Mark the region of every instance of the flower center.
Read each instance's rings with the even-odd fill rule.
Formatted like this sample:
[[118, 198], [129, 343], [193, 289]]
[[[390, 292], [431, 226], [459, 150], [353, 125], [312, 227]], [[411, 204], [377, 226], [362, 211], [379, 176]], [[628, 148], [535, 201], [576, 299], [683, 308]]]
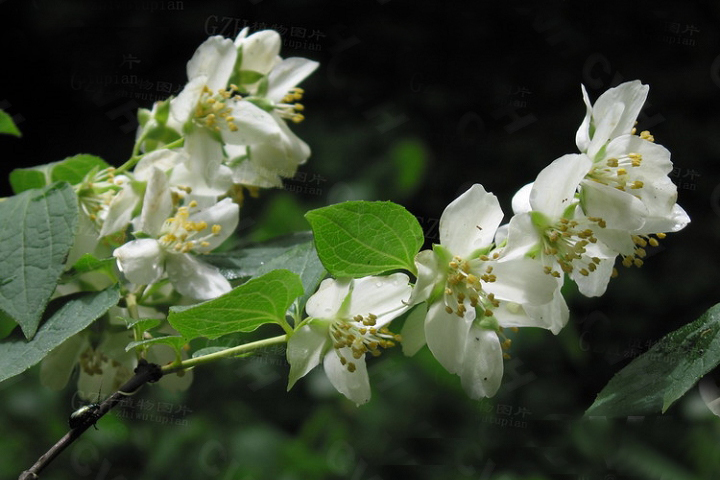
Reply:
[[[643, 259], [648, 255], [646, 249], [648, 245], [655, 247], [659, 246], [658, 239], [664, 239], [667, 234], [660, 232], [653, 235], [647, 234], [649, 235], [632, 235], [632, 240], [636, 246], [632, 255], [623, 255], [622, 265], [628, 268], [634, 266], [640, 268], [644, 263]], [[613, 268], [613, 277], [616, 277], [618, 274], [617, 270]]]
[[[555, 257], [563, 272], [570, 274], [577, 268], [579, 273], [586, 276], [595, 271], [601, 260], [597, 257], [588, 257], [586, 248], [588, 244], [598, 242], [590, 225], [580, 225], [579, 221], [561, 218], [559, 222], [546, 228], [542, 233], [543, 248], [542, 253], [546, 256]], [[599, 217], [588, 217], [588, 221], [604, 229], [607, 224]], [[544, 272], [559, 279], [561, 273], [547, 264], [544, 268]]]
[[234, 103], [242, 100], [242, 97], [237, 93], [239, 88], [235, 85], [230, 85], [229, 89], [222, 88], [217, 90], [216, 95], [206, 86], [204, 86], [200, 99], [196, 105], [194, 118], [198, 123], [218, 132], [223, 125], [231, 131], [237, 131], [238, 127], [234, 122], [234, 118], [232, 115], [232, 107]]
[[290, 120], [295, 123], [299, 123], [304, 119], [304, 115], [298, 112], [304, 111], [304, 105], [296, 102], [302, 99], [304, 92], [303, 88], [295, 87], [290, 90], [281, 100], [281, 102], [274, 105], [274, 109], [278, 112], [281, 117]]
[[122, 176], [115, 178], [115, 167], [110, 167], [102, 170], [90, 172], [81, 183], [77, 184], [74, 188], [78, 197], [79, 206], [82, 211], [93, 223], [100, 230], [110, 204], [116, 193], [120, 190], [122, 185], [126, 179]]
[[333, 340], [333, 345], [342, 365], [346, 366], [349, 372], [354, 372], [357, 366], [341, 354], [340, 349], [347, 347], [351, 350], [354, 359], [359, 359], [369, 352], [372, 356], [379, 356], [382, 349], [391, 347], [401, 340], [400, 335], [394, 334], [385, 327], [375, 328], [377, 316], [371, 313], [366, 316], [357, 315], [351, 319], [337, 319], [330, 326], [330, 334]]
[[175, 216], [167, 219], [162, 228], [159, 242], [165, 250], [171, 253], [187, 253], [197, 247], [210, 247], [208, 239], [220, 234], [221, 226], [216, 224], [209, 227], [206, 221], [195, 221], [189, 220], [190, 209], [197, 207], [197, 202], [193, 201], [188, 206], [179, 207]]
[[614, 187], [622, 191], [635, 190], [641, 189], [644, 185], [641, 180], [634, 179], [635, 173], [633, 170], [641, 165], [643, 160], [641, 154], [637, 153], [629, 153], [618, 158], [610, 158], [605, 160], [604, 164], [600, 163], [596, 164], [588, 175], [588, 178], [603, 184]]
[[[492, 308], [498, 308], [499, 302], [492, 293], [486, 293], [482, 287], [482, 282], [491, 283], [496, 281], [496, 277], [493, 273], [493, 268], [490, 264], [484, 268], [476, 266], [456, 255], [448, 264], [449, 269], [445, 289], [445, 309], [448, 314], [455, 313], [458, 317], [463, 317], [469, 307], [479, 309], [485, 316], [493, 316]], [[484, 255], [480, 257], [481, 262], [489, 261], [490, 257]], [[499, 254], [494, 253], [492, 259], [498, 258]], [[477, 274], [472, 272], [483, 272]]]

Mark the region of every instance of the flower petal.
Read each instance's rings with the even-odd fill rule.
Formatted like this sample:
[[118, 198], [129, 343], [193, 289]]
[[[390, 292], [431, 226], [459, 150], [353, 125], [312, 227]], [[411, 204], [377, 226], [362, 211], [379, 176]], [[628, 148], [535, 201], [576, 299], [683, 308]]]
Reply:
[[164, 272], [163, 263], [164, 253], [156, 239], [137, 239], [129, 242], [114, 250], [113, 255], [117, 260], [118, 267], [128, 280], [134, 284], [143, 285], [151, 284], [160, 279]]
[[489, 246], [492, 242], [497, 228], [503, 218], [503, 214], [496, 196], [487, 192], [481, 184], [474, 184], [473, 186], [448, 205], [442, 214], [439, 224], [439, 232], [441, 244], [455, 255], [465, 258], [478, 249]]
[[241, 70], [258, 72], [264, 75], [268, 74], [277, 63], [277, 57], [280, 51], [282, 41], [279, 33], [273, 30], [261, 30], [243, 39], [236, 40], [237, 46], [242, 46], [242, 55]]
[[239, 206], [229, 198], [225, 198], [216, 204], [198, 211], [190, 215], [188, 219], [195, 222], [202, 221], [207, 222], [208, 228], [212, 228], [216, 225], [220, 227], [219, 233], [207, 239], [208, 245], [204, 247], [199, 245], [193, 249], [195, 252], [202, 253], [208, 252], [216, 248], [230, 236], [235, 230], [238, 224], [239, 218]]
[[632, 231], [641, 228], [649, 211], [641, 200], [631, 194], [591, 180], [584, 180], [581, 185], [581, 203], [584, 213], [589, 217], [598, 217], [604, 219], [608, 228]]
[[[521, 257], [504, 261], [492, 262], [493, 270], [496, 280], [489, 283], [483, 283], [483, 289], [489, 293], [493, 293], [497, 299], [522, 304], [542, 305], [550, 301], [556, 288], [554, 277], [546, 274], [540, 261], [526, 257]], [[478, 276], [483, 274], [478, 272]]]
[[147, 175], [147, 184], [143, 201], [143, 205], [140, 216], [137, 220], [134, 225], [137, 231], [143, 232], [153, 237], [158, 237], [165, 221], [171, 215], [173, 208], [173, 203], [168, 181], [165, 173], [153, 166], [151, 170]]
[[318, 289], [308, 300], [306, 304], [306, 311], [308, 316], [316, 318], [332, 319], [336, 317], [350, 290], [352, 280], [347, 278], [343, 279], [333, 279], [329, 278], [322, 281]]
[[190, 81], [200, 77], [206, 77], [205, 84], [214, 92], [218, 89], [225, 88], [234, 67], [237, 54], [237, 51], [233, 41], [220, 36], [214, 36], [209, 38], [200, 45], [187, 65], [187, 74]]
[[413, 356], [426, 344], [424, 324], [427, 313], [427, 306], [423, 304], [414, 308], [406, 318], [401, 331], [402, 342], [401, 343], [403, 353], [407, 356]]
[[412, 287], [406, 274], [402, 273], [397, 273], [386, 276], [370, 276], [354, 280], [350, 294], [347, 313], [348, 318], [358, 315], [365, 316], [371, 313], [377, 316], [376, 327], [380, 327], [390, 322], [409, 308], [408, 301], [412, 292]]
[[297, 380], [303, 377], [319, 363], [323, 353], [329, 343], [328, 328], [328, 323], [320, 321], [311, 321], [294, 332], [287, 342], [287, 348], [286, 353], [290, 368], [288, 384], [287, 389], [290, 390]]
[[530, 193], [533, 187], [533, 183], [528, 183], [519, 189], [515, 194], [512, 199], [512, 207], [514, 214], [524, 213], [532, 210], [532, 207], [530, 203]]
[[563, 296], [560, 288], [563, 282], [561, 277], [558, 282], [559, 286], [555, 291], [552, 300], [544, 305], [536, 306], [528, 304], [522, 307], [526, 318], [519, 318], [496, 311], [496, 316], [500, 325], [504, 327], [524, 327], [528, 326], [548, 329], [554, 334], [558, 334], [561, 329], [566, 325], [569, 319], [569, 309]]
[[167, 254], [166, 259], [166, 270], [171, 281], [179, 293], [193, 299], [206, 300], [216, 298], [228, 292], [232, 289], [231, 285], [220, 273], [219, 269], [212, 265], [205, 263], [189, 254]]
[[449, 314], [445, 311], [443, 302], [436, 302], [429, 307], [425, 321], [425, 336], [428, 346], [436, 359], [450, 373], [459, 374], [462, 367], [468, 333], [473, 321], [468, 314], [462, 318], [453, 313]]
[[581, 181], [592, 167], [592, 162], [586, 155], [572, 154], [567, 154], [555, 160], [539, 173], [533, 185], [529, 200], [532, 210], [541, 212], [554, 221], [560, 218], [565, 210], [575, 201], [575, 193]]
[[319, 65], [319, 63], [308, 59], [295, 57], [282, 60], [268, 75], [268, 81], [269, 87], [266, 96], [268, 99], [276, 103], [280, 102], [290, 89], [296, 86], [316, 69]]
[[[363, 404], [368, 402], [371, 396], [368, 374], [364, 357], [352, 360], [355, 365], [355, 371], [349, 372], [347, 366], [342, 365], [336, 351], [332, 349], [324, 358], [324, 369], [328, 378], [333, 386], [341, 393], [358, 405]], [[341, 354], [346, 358], [352, 358], [352, 351], [346, 347], [340, 350]]]
[[493, 396], [500, 387], [503, 371], [503, 362], [502, 351], [498, 337], [494, 331], [473, 325], [468, 334], [465, 349], [465, 354], [459, 374], [463, 388], [470, 397], [475, 400]]

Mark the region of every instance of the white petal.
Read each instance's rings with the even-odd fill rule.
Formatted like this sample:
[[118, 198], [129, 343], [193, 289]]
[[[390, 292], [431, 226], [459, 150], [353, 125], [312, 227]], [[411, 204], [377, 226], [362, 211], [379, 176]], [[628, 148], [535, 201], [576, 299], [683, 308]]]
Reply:
[[128, 181], [122, 189], [115, 196], [112, 200], [109, 207], [100, 232], [98, 237], [103, 237], [125, 229], [129, 224], [132, 218], [133, 213], [141, 200], [141, 197]]
[[130, 282], [140, 285], [146, 285], [151, 284], [159, 280], [164, 271], [163, 264], [164, 253], [157, 240], [151, 239], [141, 239], [131, 241], [114, 250], [113, 255], [117, 260], [118, 267], [120, 270]]
[[512, 207], [514, 214], [524, 213], [532, 210], [530, 202], [530, 193], [533, 187], [533, 183], [528, 183], [519, 189], [515, 194], [512, 199]]
[[597, 156], [600, 151], [612, 138], [612, 133], [615, 129], [623, 114], [624, 110], [624, 106], [620, 104], [608, 105], [607, 111], [600, 118], [593, 112], [593, 122], [595, 130], [587, 152], [584, 152], [594, 161], [598, 160]]
[[502, 350], [497, 335], [494, 331], [485, 329], [474, 325], [470, 330], [467, 339], [467, 343], [460, 373], [462, 385], [467, 394], [474, 400], [493, 396], [500, 386], [503, 372], [503, 363]]
[[167, 254], [166, 259], [166, 270], [171, 281], [179, 293], [188, 297], [199, 300], [207, 300], [216, 298], [230, 291], [232, 287], [216, 267], [203, 262], [189, 254]]
[[520, 327], [531, 326], [548, 329], [554, 334], [558, 334], [561, 329], [566, 325], [569, 319], [569, 309], [563, 296], [560, 288], [563, 282], [563, 278], [559, 278], [558, 287], [554, 293], [553, 298], [550, 302], [540, 306], [526, 305], [523, 308], [529, 320], [516, 321], [508, 316], [502, 321], [498, 318], [499, 323], [504, 327]]
[[422, 302], [428, 300], [438, 282], [444, 282], [445, 277], [440, 267], [439, 259], [435, 252], [431, 250], [423, 250], [416, 255], [415, 259], [415, 263], [418, 273], [412, 295], [408, 303], [414, 305]]
[[584, 85], [581, 85], [583, 99], [586, 106], [586, 113], [580, 126], [576, 133], [576, 144], [580, 152], [587, 152], [591, 142], [590, 131], [589, 132], [592, 119], [592, 105]]
[[318, 289], [308, 300], [306, 304], [306, 311], [308, 316], [316, 318], [321, 318], [330, 319], [335, 318], [350, 290], [352, 279], [331, 279], [329, 278], [322, 281]]
[[530, 252], [536, 251], [540, 245], [541, 239], [536, 227], [533, 223], [530, 213], [523, 213], [517, 214], [512, 217], [508, 226], [507, 244], [503, 249], [503, 259], [511, 259], [523, 257]]
[[231, 114], [234, 119], [233, 122], [238, 128], [234, 131], [229, 130], [224, 122], [220, 124], [221, 128], [221, 135], [225, 143], [239, 145], [252, 145], [264, 142], [276, 142], [281, 140], [282, 136], [282, 130], [275, 118], [269, 113], [247, 100], [237, 100], [232, 103], [232, 107]]
[[206, 85], [207, 77], [201, 76], [189, 81], [177, 97], [171, 99], [170, 104], [170, 114], [176, 123], [183, 126], [191, 119], [193, 115], [198, 102], [201, 97], [203, 90]]
[[[615, 138], [621, 135], [630, 134], [640, 112], [647, 97], [649, 89], [648, 85], [644, 85], [638, 80], [626, 82], [608, 90], [598, 98], [593, 107], [593, 117], [602, 123], [603, 119], [612, 118], [611, 122], [614, 127], [608, 134], [609, 139]], [[615, 105], [622, 105], [622, 110], [621, 114], [618, 118], [614, 118], [610, 112], [614, 110]]]
[[292, 57], [283, 60], [269, 73], [268, 80], [269, 87], [266, 96], [269, 100], [278, 103], [288, 92], [292, 88], [296, 86], [316, 69], [319, 65], [319, 63], [308, 59], [296, 57]]
[[158, 237], [165, 221], [171, 214], [173, 209], [173, 202], [166, 174], [157, 168], [152, 167], [149, 173], [147, 173], [147, 184], [145, 192], [141, 214], [135, 225], [136, 231], [141, 231], [153, 237]]
[[413, 356], [426, 344], [424, 323], [427, 315], [427, 305], [421, 304], [411, 311], [407, 317], [401, 331], [402, 343], [402, 351], [407, 356]]
[[242, 55], [241, 70], [246, 70], [258, 72], [264, 75], [268, 73], [275, 66], [281, 46], [281, 37], [275, 30], [263, 30], [255, 33], [244, 39], [240, 42], [242, 46]]
[[664, 217], [654, 217], [647, 219], [645, 223], [641, 229], [635, 233], [645, 234], [676, 232], [686, 227], [690, 222], [690, 218], [680, 205], [675, 204], [670, 214]]
[[504, 217], [497, 198], [493, 194], [486, 192], [483, 186], [479, 184], [475, 184], [468, 190], [447, 206], [442, 215], [439, 224], [439, 232], [441, 244], [455, 255], [465, 258], [478, 249], [489, 246], [492, 242], [497, 228]]
[[324, 368], [327, 376], [333, 386], [341, 393], [358, 405], [367, 403], [371, 396], [368, 374], [364, 357], [359, 359], [353, 359], [351, 350], [346, 347], [340, 350], [344, 357], [355, 364], [356, 368], [355, 372], [349, 372], [346, 366], [342, 365], [335, 350], [330, 351], [324, 358]]
[[[498, 299], [513, 302], [519, 304], [527, 304], [541, 305], [551, 301], [555, 287], [554, 277], [544, 273], [542, 264], [537, 260], [526, 257], [522, 257], [504, 261], [492, 262], [493, 269], [492, 273], [496, 276], [496, 281], [489, 283], [483, 283], [483, 289], [495, 295]], [[477, 271], [476, 275], [483, 275]]]
[[408, 301], [412, 292], [412, 287], [409, 282], [409, 277], [401, 272], [386, 276], [371, 276], [354, 280], [350, 294], [347, 313], [348, 318], [358, 315], [365, 316], [371, 313], [378, 317], [376, 325], [378, 328], [386, 324], [401, 314], [409, 308]]
[[187, 65], [187, 74], [190, 81], [199, 77], [206, 77], [206, 85], [215, 93], [217, 89], [225, 88], [234, 66], [237, 54], [236, 48], [232, 40], [219, 36], [214, 36], [209, 38], [199, 46], [195, 53]]
[[641, 200], [629, 193], [621, 191], [613, 187], [589, 180], [584, 180], [581, 185], [581, 202], [585, 215], [589, 217], [598, 217], [604, 219], [608, 228], [632, 231], [641, 228], [648, 213], [647, 207], [643, 204]]
[[596, 265], [596, 269], [587, 276], [582, 275], [575, 270], [569, 276], [575, 281], [578, 286], [580, 293], [588, 297], [600, 296], [604, 294], [612, 274], [615, 261], [615, 256], [609, 258], [597, 257], [600, 258], [600, 263]]
[[614, 139], [609, 143], [605, 152], [605, 158], [619, 158], [627, 155], [630, 153], [636, 153], [642, 155], [642, 160], [639, 167], [629, 168], [630, 172], [636, 171], [643, 171], [647, 179], [660, 179], [670, 173], [673, 167], [670, 152], [663, 146], [641, 138], [635, 135], [624, 135]]
[[191, 221], [205, 221], [208, 225], [208, 230], [217, 225], [221, 228], [218, 235], [213, 236], [207, 240], [209, 244], [208, 247], [196, 246], [193, 250], [199, 253], [203, 253], [208, 252], [216, 248], [230, 236], [235, 230], [239, 221], [239, 206], [229, 198], [226, 198], [212, 206], [193, 213], [187, 218]]
[[324, 350], [329, 345], [328, 326], [327, 322], [311, 321], [294, 332], [287, 342], [287, 348], [286, 352], [288, 361], [290, 366], [288, 385], [287, 389], [290, 390], [297, 380], [303, 377], [319, 363]]
[[429, 307], [425, 322], [425, 337], [429, 348], [440, 364], [451, 373], [460, 373], [465, 352], [465, 348], [468, 334], [473, 321], [468, 314], [463, 318], [459, 317], [453, 313], [449, 314], [445, 311], [443, 302], [436, 302]]
[[567, 207], [574, 203], [576, 191], [581, 181], [592, 167], [592, 162], [586, 155], [569, 154], [558, 158], [540, 172], [537, 177], [531, 192], [529, 200], [532, 210], [541, 212], [554, 221], [560, 218]]
[[133, 169], [136, 180], [146, 181], [149, 179], [153, 169], [158, 169], [164, 172], [169, 171], [178, 164], [187, 160], [182, 151], [165, 149], [160, 149], [149, 153], [142, 157]]

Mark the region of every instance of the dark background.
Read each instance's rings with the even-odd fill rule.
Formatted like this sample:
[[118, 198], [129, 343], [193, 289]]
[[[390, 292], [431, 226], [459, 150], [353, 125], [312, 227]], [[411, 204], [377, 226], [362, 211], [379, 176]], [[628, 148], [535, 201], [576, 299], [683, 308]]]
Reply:
[[[190, 2], [123, 0], [101, 2], [0, 0], [0, 107], [13, 116], [24, 137], [0, 137], [2, 196], [10, 195], [7, 173], [14, 168], [56, 161], [78, 153], [93, 153], [118, 166], [129, 157], [135, 134], [135, 111], [180, 90], [186, 80], [185, 65], [199, 44], [211, 34], [234, 37], [242, 27], [278, 29], [284, 41], [282, 57], [301, 56], [320, 61], [320, 67], [305, 83], [306, 121], [292, 128], [312, 147], [313, 156], [283, 191], [268, 192], [244, 208], [241, 235], [259, 228], [256, 238], [304, 228], [303, 211], [347, 199], [384, 199], [399, 202], [420, 218], [429, 244], [437, 239], [437, 221], [446, 205], [474, 182], [498, 195], [507, 213], [512, 195], [556, 157], [575, 152], [574, 137], [585, 111], [579, 84], [585, 84], [592, 99], [622, 81], [639, 79], [651, 87], [639, 124], [672, 152], [680, 202], [693, 221], [684, 231], [669, 236], [641, 269], [623, 270], [601, 299], [586, 299], [568, 290], [572, 320], [559, 336], [527, 328], [516, 337], [501, 391], [492, 399], [474, 403], [463, 394], [458, 379], [443, 372], [426, 351], [408, 360], [395, 350], [370, 363], [373, 401], [359, 409], [327, 388], [321, 371], [285, 393], [287, 367], [279, 354], [195, 371], [195, 383], [187, 393], [169, 394], [155, 388], [142, 393], [153, 405], [144, 419], [105, 418], [52, 465], [48, 478], [342, 478], [363, 479], [396, 478], [401, 472], [419, 478], [526, 479], [717, 478], [720, 421], [709, 412], [694, 389], [663, 416], [589, 420], [579, 418], [612, 375], [664, 335], [696, 318], [720, 299], [716, 249], [720, 235], [720, 7], [714, 2], [640, 2], [580, 4], [573, 2], [420, 2], [381, 0], [351, 2], [259, 0]], [[74, 385], [55, 393], [38, 385], [37, 368], [0, 386], [0, 473], [10, 478], [31, 463], [64, 432]]]

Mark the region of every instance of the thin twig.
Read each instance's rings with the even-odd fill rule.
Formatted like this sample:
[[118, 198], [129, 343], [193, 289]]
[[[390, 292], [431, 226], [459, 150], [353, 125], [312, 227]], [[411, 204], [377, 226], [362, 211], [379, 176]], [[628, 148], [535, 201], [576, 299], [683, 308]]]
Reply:
[[94, 425], [96, 421], [112, 409], [125, 397], [133, 394], [146, 383], [155, 383], [164, 375], [159, 365], [149, 363], [142, 359], [135, 369], [135, 375], [131, 378], [112, 395], [100, 404], [97, 412], [84, 423], [72, 429], [35, 462], [33, 466], [20, 474], [19, 480], [35, 480], [39, 478], [39, 473], [50, 463], [66, 448], [82, 435], [90, 426]]

